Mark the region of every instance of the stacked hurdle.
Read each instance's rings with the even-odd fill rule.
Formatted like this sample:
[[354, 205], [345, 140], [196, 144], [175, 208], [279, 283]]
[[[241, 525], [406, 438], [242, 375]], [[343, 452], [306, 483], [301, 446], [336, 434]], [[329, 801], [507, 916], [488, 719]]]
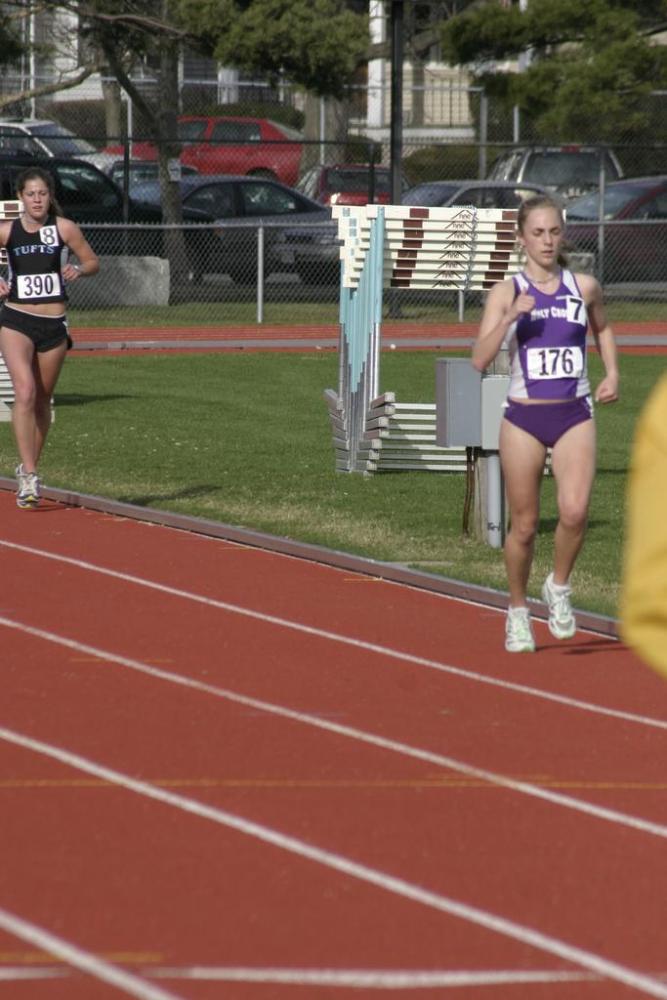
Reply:
[[[0, 421], [6, 422], [11, 420], [11, 405], [14, 400], [13, 387], [4, 361], [0, 354]], [[13, 201], [0, 201], [0, 221], [16, 219], [23, 211], [21, 201], [15, 200]], [[0, 248], [0, 265], [7, 266], [7, 256], [4, 248]]]
[[466, 469], [465, 448], [442, 448], [435, 444], [435, 404], [397, 402], [393, 392], [379, 393], [379, 368], [383, 288], [455, 291], [485, 291], [523, 264], [515, 242], [516, 210], [478, 209], [471, 207], [432, 208], [369, 205], [333, 207], [333, 217], [337, 219], [341, 262], [339, 374], [338, 393], [330, 389], [324, 392], [332, 425], [337, 471], [372, 473], [400, 469], [450, 471]]

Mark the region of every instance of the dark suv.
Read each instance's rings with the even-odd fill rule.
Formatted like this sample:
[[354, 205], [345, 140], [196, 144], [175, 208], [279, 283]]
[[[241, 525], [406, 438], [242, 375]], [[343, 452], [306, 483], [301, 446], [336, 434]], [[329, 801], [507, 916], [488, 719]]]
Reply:
[[[128, 199], [127, 216], [125, 220], [122, 191], [111, 179], [90, 163], [78, 159], [53, 157], [41, 160], [31, 157], [0, 157], [0, 200], [16, 199], [16, 182], [19, 174], [26, 168], [37, 166], [50, 172], [54, 177], [56, 197], [65, 216], [78, 223], [97, 254], [163, 255], [163, 234], [159, 226], [163, 220], [162, 207]], [[183, 210], [184, 222], [213, 222], [212, 218], [201, 211]], [[98, 228], [95, 224], [122, 224], [126, 220], [132, 228]], [[206, 234], [186, 230], [188, 242]], [[200, 254], [203, 250], [195, 245], [192, 252]]]

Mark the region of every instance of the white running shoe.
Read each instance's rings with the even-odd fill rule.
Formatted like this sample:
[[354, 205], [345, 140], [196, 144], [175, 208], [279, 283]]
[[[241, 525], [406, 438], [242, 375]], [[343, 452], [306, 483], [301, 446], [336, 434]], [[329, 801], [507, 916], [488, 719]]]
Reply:
[[526, 607], [520, 607], [514, 608], [510, 607], [507, 611], [505, 649], [509, 652], [535, 652], [535, 641], [532, 629], [530, 614]]
[[36, 473], [26, 473], [21, 463], [15, 470], [18, 486], [16, 501], [18, 507], [24, 509], [36, 508], [40, 500], [40, 480]]
[[570, 602], [571, 589], [570, 585], [556, 585], [553, 581], [553, 573], [550, 573], [542, 588], [542, 597], [549, 610], [548, 626], [551, 633], [556, 639], [567, 639], [573, 637], [576, 631], [576, 622]]

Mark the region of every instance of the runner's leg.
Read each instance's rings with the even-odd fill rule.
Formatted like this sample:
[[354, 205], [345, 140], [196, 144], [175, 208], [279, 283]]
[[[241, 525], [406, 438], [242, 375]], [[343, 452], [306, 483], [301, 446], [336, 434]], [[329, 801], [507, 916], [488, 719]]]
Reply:
[[36, 387], [33, 368], [34, 346], [29, 338], [20, 332], [4, 327], [0, 329], [0, 350], [11, 379], [14, 395], [14, 402], [12, 406], [12, 423], [20, 460], [25, 471], [34, 473], [38, 456], [35, 450], [36, 431], [35, 410]]
[[595, 473], [596, 451], [595, 425], [593, 420], [585, 420], [571, 428], [557, 441], [552, 451], [552, 469], [556, 483], [559, 518], [555, 538], [553, 582], [557, 585], [566, 585], [584, 539], [590, 498]]
[[500, 435], [500, 454], [509, 508], [510, 523], [504, 550], [511, 607], [525, 606], [527, 585], [533, 557], [535, 535], [538, 526], [540, 489], [547, 449], [532, 435], [506, 420], [502, 420]]
[[44, 352], [36, 352], [33, 361], [33, 369], [35, 384], [35, 401], [34, 405], [35, 421], [35, 436], [34, 445], [36, 461], [38, 461], [51, 425], [51, 400], [67, 351], [67, 342], [64, 341], [56, 347]]

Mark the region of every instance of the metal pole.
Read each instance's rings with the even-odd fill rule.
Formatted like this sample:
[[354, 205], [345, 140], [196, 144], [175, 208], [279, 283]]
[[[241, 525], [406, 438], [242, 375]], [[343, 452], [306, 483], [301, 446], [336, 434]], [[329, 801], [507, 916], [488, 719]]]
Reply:
[[319, 157], [321, 163], [326, 163], [325, 140], [326, 142], [326, 114], [325, 99], [320, 96], [319, 105]]
[[503, 543], [504, 526], [503, 507], [503, 485], [499, 452], [486, 452], [487, 467], [487, 536], [489, 545], [494, 548], [501, 548]]
[[603, 147], [598, 147], [599, 163], [598, 217], [597, 249], [598, 253], [597, 268], [597, 277], [602, 284], [605, 276], [604, 260], [605, 252], [605, 228], [604, 224], [605, 214], [605, 194], [606, 182], [605, 159], [604, 155], [605, 151]]
[[264, 299], [264, 226], [260, 225], [257, 231], [257, 324], [263, 323]]
[[[36, 51], [35, 53], [36, 39], [35, 14], [32, 9], [29, 15], [29, 66], [30, 90], [34, 89], [36, 85]], [[30, 97], [30, 113], [32, 118], [36, 118], [36, 100], [34, 94]]]
[[487, 172], [488, 122], [488, 96], [483, 92], [480, 93], [479, 138], [478, 165], [478, 174], [480, 180], [486, 178]]
[[402, 121], [403, 87], [403, 26], [404, 0], [391, 0], [391, 110], [390, 133], [390, 159], [392, 204], [401, 204]]
[[[519, 73], [524, 72], [530, 64], [532, 59], [532, 50], [530, 48], [519, 53], [518, 60], [518, 69]], [[513, 140], [516, 145], [520, 140], [520, 111], [519, 107], [515, 105], [513, 109]], [[519, 9], [522, 14], [527, 11], [527, 4], [528, 0], [519, 0]]]

